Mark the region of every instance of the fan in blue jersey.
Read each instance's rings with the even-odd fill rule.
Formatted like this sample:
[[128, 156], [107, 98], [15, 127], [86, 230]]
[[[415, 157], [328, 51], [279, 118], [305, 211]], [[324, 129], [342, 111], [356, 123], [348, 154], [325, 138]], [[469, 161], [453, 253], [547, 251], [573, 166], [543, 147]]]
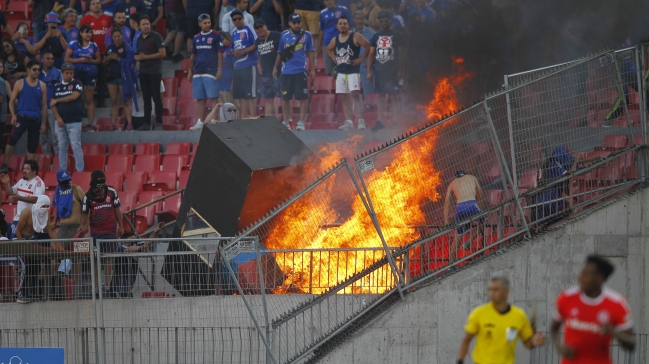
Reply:
[[75, 70], [74, 65], [65, 62], [62, 66], [62, 81], [56, 84], [54, 88], [53, 97], [50, 103], [53, 112], [56, 118], [56, 126], [55, 128], [58, 141], [60, 168], [67, 169], [67, 155], [68, 145], [71, 145], [75, 161], [75, 167], [77, 172], [82, 172], [84, 169], [83, 153], [81, 145], [82, 116], [82, 107], [81, 96], [83, 91], [81, 83], [73, 78]]
[[220, 33], [211, 29], [211, 18], [209, 14], [202, 14], [198, 17], [198, 21], [201, 28], [201, 32], [193, 37], [192, 46], [192, 51], [190, 59], [190, 66], [188, 72], [188, 79], [192, 86], [192, 93], [193, 97], [196, 101], [196, 111], [197, 123], [189, 130], [199, 130], [203, 127], [206, 108], [206, 99], [210, 98], [212, 107], [215, 108], [218, 101], [219, 93], [219, 81], [222, 76], [223, 62], [222, 39]]
[[232, 93], [235, 100], [239, 100], [240, 117], [255, 117], [255, 101], [257, 94], [257, 72], [256, 67], [258, 60], [257, 47], [255, 43], [257, 35], [251, 25], [245, 25], [243, 12], [238, 9], [234, 9], [230, 15], [232, 20], [236, 28], [231, 33], [233, 49], [231, 54], [234, 58], [234, 69]]
[[104, 42], [105, 46], [107, 47], [113, 44], [112, 34], [114, 29], [120, 30], [122, 34], [122, 39], [125, 44], [131, 44], [132, 38], [132, 31], [130, 27], [126, 25], [126, 13], [122, 10], [120, 11], [116, 11], [113, 16], [113, 26], [107, 30]]
[[[300, 102], [300, 119], [296, 126], [296, 130], [304, 130], [304, 120], [306, 117], [309, 94], [307, 79], [307, 55], [311, 65], [310, 76], [312, 80], [315, 79], [315, 49], [311, 33], [301, 29], [301, 15], [293, 13], [289, 17], [289, 23], [290, 29], [283, 32], [280, 39], [279, 50], [273, 72], [273, 77], [278, 78], [278, 68], [281, 61], [282, 63], [281, 76], [280, 80], [282, 97], [282, 104], [283, 110], [291, 110], [290, 101], [293, 97]], [[293, 51], [292, 55], [289, 59], [282, 62], [281, 52], [287, 48], [291, 48]], [[284, 119], [283, 124], [290, 129], [291, 121], [291, 114], [284, 113]]]
[[337, 23], [339, 18], [344, 17], [349, 21], [351, 27], [354, 26], [352, 14], [350, 12], [346, 7], [337, 5], [335, 0], [323, 0], [326, 8], [321, 11], [320, 16], [320, 28], [322, 36], [318, 38], [322, 41], [317, 47], [322, 47], [322, 54], [324, 55], [325, 67], [325, 72], [329, 75], [331, 75], [336, 63], [329, 57], [327, 55], [326, 47], [330, 44], [331, 40], [339, 34], [339, 30], [337, 28]]
[[66, 52], [65, 62], [73, 64], [75, 68], [75, 78], [83, 83], [84, 97], [87, 107], [88, 123], [87, 130], [91, 129], [94, 122], [95, 107], [94, 102], [94, 93], [98, 71], [97, 65], [101, 64], [101, 57], [98, 46], [92, 40], [93, 34], [90, 25], [84, 24], [79, 31], [79, 35], [76, 41], [71, 41]]

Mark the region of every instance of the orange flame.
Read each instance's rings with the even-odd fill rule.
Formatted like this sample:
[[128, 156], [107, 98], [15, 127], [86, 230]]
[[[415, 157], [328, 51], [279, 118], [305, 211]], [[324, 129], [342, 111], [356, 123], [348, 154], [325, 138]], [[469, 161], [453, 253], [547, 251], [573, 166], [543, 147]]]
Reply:
[[453, 57], [452, 60], [457, 72], [456, 74], [442, 78], [435, 86], [433, 98], [426, 107], [426, 114], [429, 120], [439, 120], [458, 111], [460, 107], [457, 100], [456, 89], [475, 76], [474, 72], [469, 71], [464, 68], [464, 59], [460, 57]]
[[[280, 213], [265, 239], [266, 248], [273, 249], [369, 248], [382, 247], [382, 243], [363, 203], [346, 171], [340, 170]], [[437, 131], [431, 130], [427, 135], [412, 142], [401, 143], [373, 159], [375, 165], [374, 169], [366, 172], [363, 176], [386, 243], [390, 246], [401, 246], [419, 238], [419, 226], [426, 224], [426, 215], [421, 206], [427, 201], [438, 202], [442, 196], [440, 192], [441, 176], [431, 159], [437, 143]], [[293, 293], [307, 290], [311, 293], [321, 293], [384, 256], [376, 253], [361, 254], [354, 252], [336, 252], [329, 254], [306, 254], [298, 253], [276, 254], [275, 259], [287, 278], [282, 286], [274, 289], [274, 293]], [[434, 98], [426, 108], [428, 118], [440, 118], [459, 109], [455, 89], [473, 75], [462, 68], [463, 58], [453, 58], [459, 74], [443, 78], [435, 87]], [[307, 168], [319, 173], [353, 151], [362, 138], [352, 137], [345, 149], [331, 144], [323, 146], [318, 153], [322, 158], [319, 163], [314, 162]], [[347, 288], [343, 293], [381, 293], [394, 284], [388, 267]]]

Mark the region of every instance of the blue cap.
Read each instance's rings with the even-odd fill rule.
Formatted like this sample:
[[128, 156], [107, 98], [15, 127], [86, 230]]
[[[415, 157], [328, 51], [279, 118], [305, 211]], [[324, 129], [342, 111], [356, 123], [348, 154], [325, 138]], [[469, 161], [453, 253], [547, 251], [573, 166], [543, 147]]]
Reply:
[[58, 14], [54, 12], [51, 12], [47, 14], [45, 18], [44, 23], [54, 23], [61, 24]]
[[238, 14], [239, 15], [243, 16], [243, 12], [241, 11], [242, 10], [236, 9], [232, 11], [231, 10], [230, 16], [231, 18]]
[[301, 17], [300, 14], [294, 13], [289, 15], [289, 22], [292, 22], [301, 21]]
[[66, 169], [62, 169], [58, 171], [56, 175], [57, 180], [60, 182], [71, 180], [71, 176], [69, 172], [70, 171], [64, 170]]

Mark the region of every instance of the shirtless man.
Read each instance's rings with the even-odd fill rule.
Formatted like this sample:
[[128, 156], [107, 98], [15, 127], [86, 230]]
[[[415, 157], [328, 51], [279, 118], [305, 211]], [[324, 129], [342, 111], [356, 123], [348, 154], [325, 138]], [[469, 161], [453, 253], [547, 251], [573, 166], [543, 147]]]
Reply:
[[[444, 221], [445, 225], [449, 225], [449, 211], [451, 199], [451, 194], [455, 195], [456, 201], [455, 222], [459, 222], [467, 219], [472, 216], [482, 212], [478, 202], [483, 198], [482, 189], [476, 177], [468, 174], [461, 169], [456, 172], [456, 179], [453, 180], [448, 187], [444, 205]], [[478, 232], [483, 230], [484, 226], [481, 218], [478, 229], [471, 229], [471, 222], [457, 227], [457, 233], [450, 249], [449, 260], [449, 264], [457, 260], [457, 254], [458, 244], [467, 230], [471, 230], [469, 242], [474, 240]]]

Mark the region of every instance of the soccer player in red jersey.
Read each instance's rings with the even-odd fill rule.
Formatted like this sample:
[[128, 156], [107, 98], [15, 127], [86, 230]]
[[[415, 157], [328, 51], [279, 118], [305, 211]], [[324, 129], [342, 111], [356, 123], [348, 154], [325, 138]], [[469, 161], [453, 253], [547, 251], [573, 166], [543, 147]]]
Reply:
[[[596, 255], [589, 255], [580, 273], [578, 280], [579, 285], [565, 290], [557, 298], [556, 306], [557, 310], [551, 326], [551, 333], [552, 339], [562, 358], [561, 364], [612, 364], [610, 350], [611, 340], [615, 337], [624, 349], [633, 350], [635, 346], [630, 308], [622, 295], [603, 286], [607, 279], [614, 272], [614, 267], [608, 260]], [[564, 324], [564, 343], [561, 343], [559, 331]]]

